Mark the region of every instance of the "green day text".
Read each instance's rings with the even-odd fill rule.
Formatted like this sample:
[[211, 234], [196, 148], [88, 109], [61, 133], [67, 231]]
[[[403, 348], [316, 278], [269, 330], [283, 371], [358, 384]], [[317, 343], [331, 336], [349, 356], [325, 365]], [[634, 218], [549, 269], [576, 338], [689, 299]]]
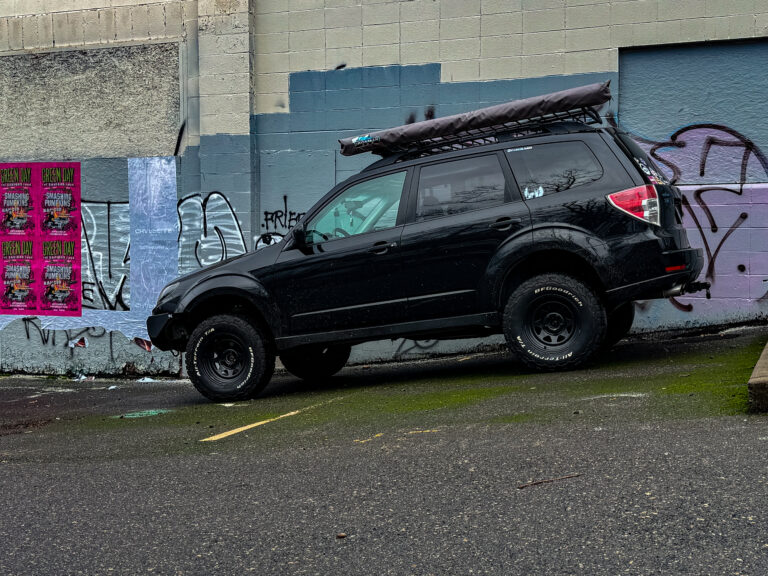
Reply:
[[2, 242], [2, 254], [3, 258], [7, 258], [25, 256], [33, 256], [33, 241], [8, 240]]
[[4, 185], [19, 184], [27, 184], [31, 183], [31, 168], [4, 168], [0, 170], [0, 184]]
[[75, 241], [62, 241], [43, 241], [43, 257], [75, 256]]
[[42, 168], [42, 180], [43, 184], [59, 184], [74, 183], [74, 168], [67, 168], [56, 167], [52, 168]]

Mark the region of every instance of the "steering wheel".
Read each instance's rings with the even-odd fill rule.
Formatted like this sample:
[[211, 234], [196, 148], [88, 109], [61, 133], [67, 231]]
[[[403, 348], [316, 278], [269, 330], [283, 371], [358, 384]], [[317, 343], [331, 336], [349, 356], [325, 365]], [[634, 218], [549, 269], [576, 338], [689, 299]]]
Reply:
[[348, 232], [340, 228], [336, 228], [333, 230], [333, 234], [338, 237], [349, 237], [350, 235]]

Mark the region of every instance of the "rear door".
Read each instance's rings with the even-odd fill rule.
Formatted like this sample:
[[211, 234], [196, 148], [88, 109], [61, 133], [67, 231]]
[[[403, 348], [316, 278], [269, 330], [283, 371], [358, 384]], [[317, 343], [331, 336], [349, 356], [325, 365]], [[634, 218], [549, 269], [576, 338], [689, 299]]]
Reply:
[[492, 311], [490, 303], [481, 301], [488, 264], [502, 242], [530, 228], [530, 214], [511, 181], [511, 176], [499, 151], [424, 164], [415, 172], [409, 202], [407, 222], [401, 240], [403, 275], [407, 278], [408, 314], [410, 320], [422, 320], [472, 314]]

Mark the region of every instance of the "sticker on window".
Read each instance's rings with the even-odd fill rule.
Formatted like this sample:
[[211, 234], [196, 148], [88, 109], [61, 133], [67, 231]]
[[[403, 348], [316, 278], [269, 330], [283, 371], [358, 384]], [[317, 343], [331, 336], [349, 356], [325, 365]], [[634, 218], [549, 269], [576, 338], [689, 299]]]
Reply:
[[531, 190], [526, 186], [523, 192], [524, 198], [529, 200], [535, 198], [542, 197], [544, 194], [544, 190], [542, 186]]
[[534, 148], [531, 146], [524, 146], [526, 147], [521, 147], [509, 149], [506, 150], [506, 152], [517, 152], [522, 151], [531, 150]]

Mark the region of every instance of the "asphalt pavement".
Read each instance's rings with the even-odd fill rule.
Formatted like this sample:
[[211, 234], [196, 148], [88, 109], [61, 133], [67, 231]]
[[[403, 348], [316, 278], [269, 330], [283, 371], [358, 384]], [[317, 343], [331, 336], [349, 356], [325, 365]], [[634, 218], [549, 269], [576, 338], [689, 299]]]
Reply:
[[320, 386], [312, 386], [280, 373], [260, 399], [242, 403], [215, 404], [205, 401], [187, 381], [68, 380], [7, 376], [0, 382], [0, 574], [316, 574], [320, 575], [537, 574], [768, 574], [768, 464], [768, 415], [748, 413], [746, 383], [768, 338], [765, 326], [700, 336], [650, 337], [622, 342], [589, 369], [557, 374], [531, 374], [501, 353], [458, 356], [418, 362], [350, 367]]

